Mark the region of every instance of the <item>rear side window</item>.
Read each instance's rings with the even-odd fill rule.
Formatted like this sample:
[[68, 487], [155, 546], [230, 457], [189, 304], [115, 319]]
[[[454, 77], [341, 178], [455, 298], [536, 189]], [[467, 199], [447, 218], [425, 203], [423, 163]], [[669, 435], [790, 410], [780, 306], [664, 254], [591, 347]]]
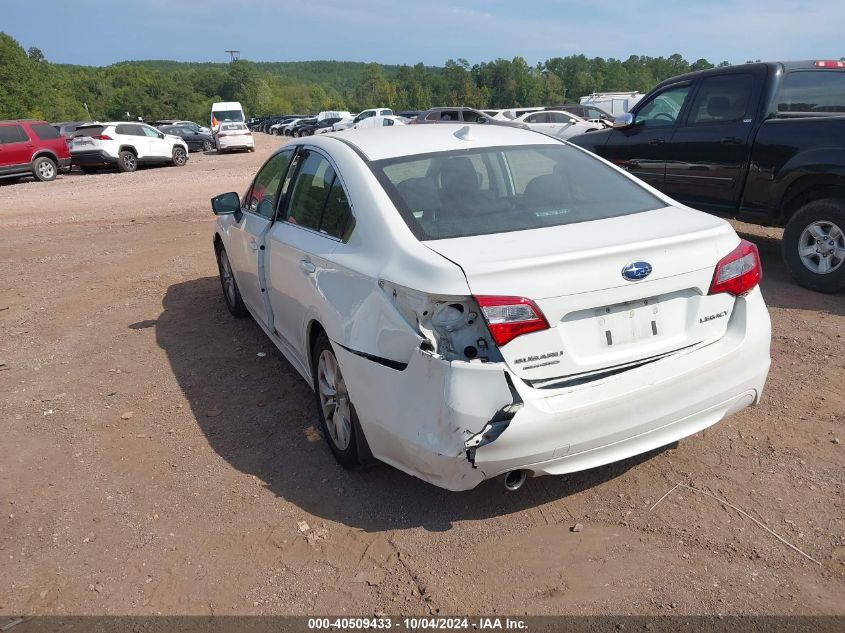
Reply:
[[635, 182], [582, 151], [565, 145], [534, 145], [443, 152], [423, 157], [405, 157], [375, 162], [372, 168], [412, 232], [421, 240], [452, 238], [548, 227], [629, 215], [663, 207], [664, 203]]
[[115, 131], [116, 134], [134, 136], [145, 136], [142, 126], [133, 124], [121, 124], [116, 126]]
[[845, 112], [845, 72], [828, 70], [793, 71], [785, 76], [776, 99], [777, 112], [829, 113], [840, 113]]
[[61, 136], [57, 130], [53, 126], [46, 124], [33, 124], [31, 127], [33, 131], [40, 140], [48, 140], [60, 138]]
[[753, 76], [749, 74], [732, 74], [709, 77], [702, 80], [689, 114], [688, 125], [695, 125], [724, 122], [737, 121], [744, 117], [750, 103], [753, 84]]
[[30, 139], [21, 125], [6, 125], [4, 126], [0, 126], [0, 144], [8, 144], [28, 141]]
[[307, 150], [300, 153], [300, 165], [287, 214], [287, 222], [306, 227], [343, 240], [347, 239], [351, 233], [354, 223], [349, 202], [341, 183], [329, 161], [319, 153]]

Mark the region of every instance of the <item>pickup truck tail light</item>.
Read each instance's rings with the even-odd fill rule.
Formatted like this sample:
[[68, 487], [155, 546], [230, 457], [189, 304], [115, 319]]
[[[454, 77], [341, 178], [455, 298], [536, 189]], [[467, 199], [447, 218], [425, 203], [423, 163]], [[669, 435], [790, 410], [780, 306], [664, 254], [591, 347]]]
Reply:
[[475, 295], [475, 299], [481, 310], [491, 335], [498, 346], [503, 346], [518, 336], [532, 332], [548, 329], [549, 325], [545, 317], [535, 303], [529, 299], [521, 297], [503, 296], [481, 296]]
[[724, 292], [737, 296], [744, 295], [758, 285], [762, 276], [762, 270], [758, 250], [754, 244], [746, 240], [741, 240], [739, 246], [719, 261], [716, 267], [708, 295], [712, 295]]

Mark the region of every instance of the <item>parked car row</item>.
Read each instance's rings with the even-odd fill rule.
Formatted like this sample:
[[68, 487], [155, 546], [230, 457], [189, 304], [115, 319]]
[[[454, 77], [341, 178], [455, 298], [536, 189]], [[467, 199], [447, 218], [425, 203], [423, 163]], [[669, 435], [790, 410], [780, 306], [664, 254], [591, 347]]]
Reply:
[[[611, 117], [592, 107], [589, 114], [598, 118], [586, 120], [567, 109], [555, 109], [538, 107], [507, 110], [492, 110], [482, 111], [467, 107], [434, 107], [424, 111], [406, 111], [395, 113], [390, 108], [374, 108], [365, 110], [355, 116], [337, 117], [322, 117], [323, 113], [310, 117], [295, 115], [265, 119], [258, 119], [253, 122], [253, 129], [271, 134], [289, 136], [294, 138], [363, 127], [386, 127], [395, 125], [416, 124], [461, 123], [486, 124], [530, 129], [564, 139], [579, 134], [603, 129], [607, 126], [599, 116]], [[579, 108], [583, 110], [584, 106], [568, 104], [565, 108]]]

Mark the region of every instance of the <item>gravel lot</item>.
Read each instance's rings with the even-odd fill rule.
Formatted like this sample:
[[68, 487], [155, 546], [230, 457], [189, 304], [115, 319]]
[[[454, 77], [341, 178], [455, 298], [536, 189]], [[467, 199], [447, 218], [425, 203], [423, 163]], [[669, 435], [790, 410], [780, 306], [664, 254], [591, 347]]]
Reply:
[[[668, 449], [573, 476], [530, 480], [518, 493], [506, 494], [498, 481], [465, 493], [447, 493], [383, 465], [349, 473], [338, 467], [318, 433], [311, 391], [252, 321], [231, 319], [223, 304], [211, 246], [210, 196], [230, 190], [241, 191], [279, 139], [258, 134], [256, 153], [223, 156], [194, 154], [185, 168], [152, 168], [132, 174], [66, 175], [53, 183], [0, 184], [0, 259], [5, 275], [0, 284], [0, 414], [4, 429], [0, 458], [0, 614], [477, 614], [685, 614], [845, 614], [845, 448], [845, 296], [813, 294], [792, 284], [779, 257], [779, 230], [737, 224], [740, 233], [759, 244], [764, 264], [763, 290], [773, 318], [773, 365], [764, 402]], [[745, 516], [704, 494], [680, 486], [650, 510], [679, 481], [729, 501], [822, 564], [813, 563]]]

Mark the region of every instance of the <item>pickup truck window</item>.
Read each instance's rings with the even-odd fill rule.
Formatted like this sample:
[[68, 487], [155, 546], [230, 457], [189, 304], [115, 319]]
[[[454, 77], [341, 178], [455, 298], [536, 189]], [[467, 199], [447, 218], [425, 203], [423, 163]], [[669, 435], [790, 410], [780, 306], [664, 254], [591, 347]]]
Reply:
[[701, 82], [698, 92], [692, 105], [688, 121], [688, 125], [695, 125], [736, 121], [744, 118], [751, 98], [751, 92], [753, 85], [753, 76], [749, 74], [733, 74], [705, 78]]
[[635, 125], [646, 127], [673, 126], [682, 110], [690, 90], [690, 85], [685, 85], [669, 87], [658, 93], [639, 109], [636, 114]]
[[807, 70], [788, 73], [784, 78], [775, 102], [778, 112], [791, 112], [820, 113], [831, 112], [840, 113], [845, 112], [845, 72], [830, 70]]

